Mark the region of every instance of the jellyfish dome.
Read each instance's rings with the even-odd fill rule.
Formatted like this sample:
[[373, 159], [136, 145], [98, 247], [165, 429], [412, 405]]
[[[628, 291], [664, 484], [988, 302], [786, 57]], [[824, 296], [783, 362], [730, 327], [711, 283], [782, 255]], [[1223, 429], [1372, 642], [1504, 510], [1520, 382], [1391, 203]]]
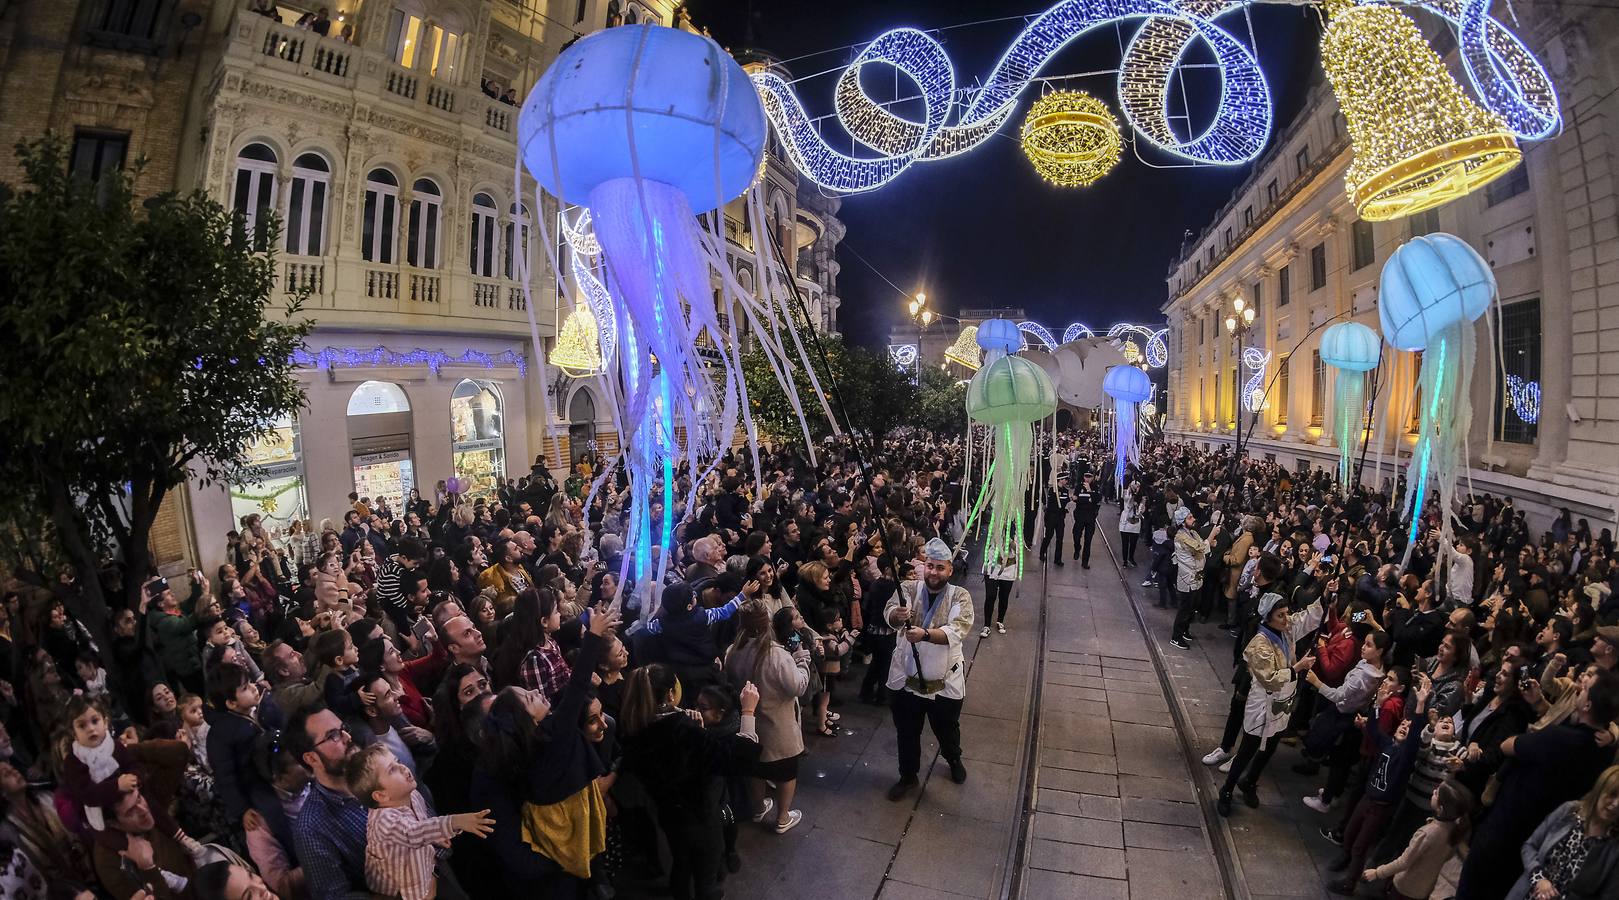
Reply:
[[1015, 353], [1023, 347], [1022, 334], [1015, 322], [1005, 319], [991, 319], [981, 323], [978, 327], [976, 338], [979, 347], [986, 352]]
[[1055, 387], [1043, 369], [1029, 360], [1015, 356], [1004, 356], [981, 368], [974, 376], [968, 388], [967, 399], [968, 414], [977, 422], [995, 425], [1016, 422], [1033, 422], [1052, 414], [1057, 406]]
[[1152, 386], [1150, 379], [1145, 372], [1133, 365], [1114, 366], [1104, 377], [1103, 388], [1105, 393], [1116, 400], [1133, 403], [1141, 403], [1151, 398]]
[[1368, 371], [1376, 367], [1379, 361], [1381, 340], [1378, 334], [1366, 325], [1355, 322], [1343, 322], [1330, 327], [1324, 332], [1321, 342], [1320, 357], [1323, 362], [1338, 369], [1355, 372]]
[[672, 186], [684, 193], [693, 213], [703, 213], [744, 192], [758, 171], [765, 143], [765, 117], [756, 92], [742, 67], [710, 38], [665, 26], [641, 25], [605, 29], [583, 38], [561, 54], [528, 96], [519, 117], [519, 151], [529, 171], [542, 187], [570, 203], [584, 203], [603, 182], [635, 177]]
[[1410, 351], [1425, 349], [1433, 337], [1449, 326], [1477, 320], [1487, 310], [1496, 290], [1495, 278], [1487, 262], [1472, 247], [1453, 235], [1437, 233], [1413, 238], [1396, 250], [1381, 272], [1379, 294], [1380, 320], [1384, 338], [1396, 349]]

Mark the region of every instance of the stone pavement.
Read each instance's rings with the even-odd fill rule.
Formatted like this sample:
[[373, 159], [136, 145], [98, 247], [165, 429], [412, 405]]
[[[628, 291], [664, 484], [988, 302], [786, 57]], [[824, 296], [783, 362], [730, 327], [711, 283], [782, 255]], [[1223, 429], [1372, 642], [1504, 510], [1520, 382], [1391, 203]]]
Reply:
[[[970, 779], [960, 787], [952, 783], [929, 730], [923, 728], [923, 788], [897, 803], [886, 800], [885, 792], [897, 777], [896, 737], [887, 708], [863, 705], [855, 698], [865, 667], [857, 665], [838, 684], [840, 727], [838, 737], [820, 737], [806, 730], [807, 754], [802, 761], [795, 807], [804, 811], [804, 821], [791, 832], [779, 836], [743, 819], [737, 846], [744, 868], [724, 884], [727, 897], [781, 900], [902, 900], [1004, 897], [1020, 813], [1035, 653], [1041, 578], [1036, 568], [1013, 592], [1008, 634], [980, 642], [976, 627], [964, 650], [969, 664], [962, 724], [964, 756]], [[658, 884], [638, 884], [620, 891], [621, 898], [668, 896]], [[974, 576], [966, 582], [981, 615], [983, 579]]]
[[1115, 897], [1195, 899], [1224, 897], [1226, 889], [1199, 806], [1192, 773], [1152, 653], [1101, 540], [1094, 542], [1091, 570], [1073, 561], [1047, 569], [1045, 662], [1040, 690], [1032, 794], [1034, 800], [1019, 895], [1026, 898]]
[[[1325, 816], [1304, 807], [1301, 799], [1324, 785], [1326, 772], [1313, 776], [1296, 775], [1291, 767], [1301, 759], [1298, 749], [1284, 745], [1277, 751], [1259, 782], [1260, 809], [1249, 809], [1238, 799], [1230, 818], [1211, 817], [1215, 824], [1215, 840], [1224, 842], [1234, 881], [1242, 895], [1260, 899], [1329, 897], [1323, 886], [1336, 875], [1325, 868], [1341, 852], [1317, 832], [1322, 826], [1336, 826], [1343, 817], [1342, 800]], [[1141, 587], [1151, 555], [1150, 546], [1138, 547], [1136, 568], [1121, 569], [1130, 601], [1151, 630], [1150, 640], [1173, 685], [1173, 696], [1198, 757], [1218, 745], [1229, 708], [1233, 639], [1215, 622], [1192, 625], [1193, 648], [1182, 652], [1169, 644], [1174, 610], [1157, 608], [1158, 589]], [[1205, 815], [1210, 812], [1224, 773], [1196, 764], [1196, 780]], [[1118, 554], [1117, 530], [1107, 530], [1108, 554]], [[1381, 887], [1361, 886], [1361, 897], [1382, 897]], [[1443, 882], [1433, 896], [1448, 897], [1450, 889]], [[1104, 521], [1111, 507], [1104, 507]], [[1098, 529], [1099, 545], [1104, 534]]]

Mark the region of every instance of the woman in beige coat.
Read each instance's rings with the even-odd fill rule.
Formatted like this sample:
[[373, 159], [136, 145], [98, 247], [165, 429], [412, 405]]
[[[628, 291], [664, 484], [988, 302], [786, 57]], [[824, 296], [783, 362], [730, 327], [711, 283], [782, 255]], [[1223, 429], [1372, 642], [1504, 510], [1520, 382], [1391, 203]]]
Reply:
[[[748, 600], [740, 609], [741, 625], [736, 640], [726, 654], [723, 671], [734, 685], [752, 681], [760, 692], [755, 718], [760, 747], [759, 760], [750, 774], [750, 786], [756, 812], [752, 819], [783, 833], [800, 823], [803, 812], [791, 808], [796, 788], [799, 759], [804, 752], [799, 699], [810, 685], [810, 651], [801, 646], [791, 651], [777, 640], [768, 608], [759, 600]], [[767, 781], [776, 785], [771, 796], [766, 796]]]

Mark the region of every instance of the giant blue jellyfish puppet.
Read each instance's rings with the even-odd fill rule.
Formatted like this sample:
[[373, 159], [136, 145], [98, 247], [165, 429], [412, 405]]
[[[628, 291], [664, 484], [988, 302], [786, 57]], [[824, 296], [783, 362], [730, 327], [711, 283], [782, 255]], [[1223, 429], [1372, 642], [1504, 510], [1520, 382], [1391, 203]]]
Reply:
[[[792, 383], [787, 334], [806, 363], [796, 330], [776, 316], [777, 296], [770, 290], [762, 301], [741, 290], [725, 262], [716, 210], [748, 190], [760, 167], [767, 130], [762, 107], [746, 73], [718, 44], [703, 36], [654, 25], [610, 28], [584, 38], [562, 53], [527, 97], [518, 122], [521, 160], [540, 187], [566, 205], [585, 206], [606, 277], [559, 278], [560, 287], [612, 315], [600, 330], [617, 344], [602, 346], [605, 369], [598, 382], [612, 399], [631, 487], [625, 558], [619, 574], [651, 585], [663, 582], [669, 554], [657, 555], [656, 572], [648, 572], [656, 548], [671, 546], [678, 499], [692, 509], [695, 491], [742, 422], [758, 473], [757, 443], [736, 348], [734, 319], [730, 331], [720, 326], [710, 277], [720, 277], [724, 303], [742, 307], [803, 424], [802, 410]], [[676, 468], [683, 460], [692, 474], [689, 495], [676, 498]], [[586, 212], [564, 234], [575, 251]], [[548, 252], [557, 253], [543, 214], [539, 218]], [[553, 272], [568, 272], [553, 255]], [[760, 272], [780, 267], [772, 260]]]
[[1496, 283], [1489, 265], [1465, 242], [1451, 235], [1438, 233], [1414, 238], [1396, 250], [1381, 272], [1379, 293], [1380, 321], [1384, 339], [1396, 350], [1422, 351], [1418, 405], [1419, 439], [1410, 464], [1404, 506], [1410, 516], [1410, 530], [1402, 568], [1408, 563], [1416, 540], [1426, 494], [1431, 481], [1438, 496], [1441, 563], [1446, 562], [1454, 546], [1452, 520], [1456, 488], [1472, 416], [1470, 397], [1477, 343], [1473, 323], [1486, 312], [1496, 292]]
[[968, 527], [978, 520], [988, 499], [988, 531], [983, 544], [983, 560], [1015, 561], [1021, 573], [1023, 563], [1025, 498], [1030, 488], [1034, 445], [1034, 423], [1054, 414], [1057, 404], [1056, 389], [1048, 375], [1035, 362], [1011, 354], [1023, 346], [1016, 324], [1008, 320], [991, 320], [981, 324], [976, 337], [985, 354], [984, 362], [969, 383], [966, 404], [970, 420], [989, 426], [994, 437], [985, 480], [968, 521]]
[[1139, 464], [1139, 444], [1137, 436], [1138, 405], [1149, 400], [1153, 390], [1151, 380], [1143, 370], [1131, 364], [1114, 366], [1104, 376], [1103, 390], [1114, 402], [1115, 481], [1122, 495], [1123, 483], [1127, 462]]
[[1339, 451], [1338, 479], [1347, 491], [1350, 478], [1353, 455], [1366, 416], [1365, 373], [1377, 367], [1380, 359], [1381, 341], [1377, 333], [1365, 325], [1354, 322], [1342, 322], [1329, 327], [1322, 336], [1320, 355], [1322, 361], [1337, 370], [1334, 398], [1334, 429]]

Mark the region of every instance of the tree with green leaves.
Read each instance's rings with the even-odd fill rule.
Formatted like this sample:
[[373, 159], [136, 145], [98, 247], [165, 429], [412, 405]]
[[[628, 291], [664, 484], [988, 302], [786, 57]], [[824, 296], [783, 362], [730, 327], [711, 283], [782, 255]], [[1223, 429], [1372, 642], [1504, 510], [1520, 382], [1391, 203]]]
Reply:
[[[305, 400], [290, 357], [311, 330], [296, 298], [281, 316], [267, 316], [277, 281], [274, 255], [254, 247], [276, 247], [277, 222], [260, 222], [254, 235], [244, 220], [204, 194], [165, 194], [137, 202], [128, 172], [106, 173], [97, 184], [69, 174], [66, 144], [58, 137], [17, 145], [26, 183], [0, 187], [0, 332], [10, 336], [0, 377], [0, 430], [7, 444], [0, 461], [0, 562], [22, 581], [45, 586], [64, 565], [72, 568], [89, 600], [134, 607], [151, 568], [149, 536], [166, 494], [190, 480], [205, 485], [242, 476], [251, 443], [270, 432], [273, 420], [296, 412]], [[100, 584], [103, 559], [122, 572], [121, 596], [105, 596]]]
[[[965, 422], [965, 389], [951, 373], [924, 366], [915, 381], [905, 372], [899, 370], [888, 353], [848, 343], [838, 336], [821, 336], [829, 368], [810, 347], [811, 360], [834, 414], [842, 425], [864, 437], [879, 439], [896, 429], [910, 427], [947, 435], [963, 431]], [[755, 350], [744, 355], [742, 363], [754, 419], [762, 430], [779, 439], [793, 440], [802, 438], [802, 429], [763, 352]], [[830, 432], [830, 426], [816, 399], [807, 373], [800, 366], [795, 369], [794, 380], [812, 436], [818, 440]], [[840, 394], [846, 410], [837, 403]]]

